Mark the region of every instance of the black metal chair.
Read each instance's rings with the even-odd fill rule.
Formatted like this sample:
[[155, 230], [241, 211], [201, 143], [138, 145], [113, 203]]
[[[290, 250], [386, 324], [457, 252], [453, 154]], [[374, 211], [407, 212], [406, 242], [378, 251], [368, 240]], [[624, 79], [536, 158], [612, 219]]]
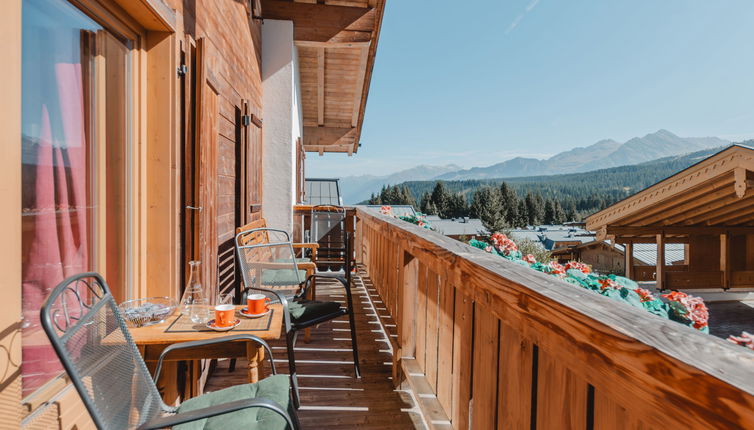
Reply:
[[343, 271], [347, 279], [350, 279], [350, 269], [349, 242], [350, 238], [345, 226], [346, 210], [342, 206], [322, 205], [312, 207], [309, 229], [306, 233], [309, 241], [318, 244], [317, 257], [315, 262], [319, 270], [336, 272]]
[[[296, 257], [290, 237], [286, 231], [267, 228], [258, 228], [240, 232], [236, 236], [236, 249], [245, 286], [243, 294], [244, 299], [250, 291], [258, 291], [264, 294], [274, 303], [282, 303], [284, 310], [284, 323], [294, 404], [297, 409], [300, 405], [294, 348], [298, 334], [302, 330], [345, 315], [349, 316], [355, 377], [360, 378], [360, 373], [352, 294], [349, 283], [344, 276], [336, 273], [317, 273], [307, 276], [306, 271], [299, 269], [298, 264], [309, 260]], [[346, 294], [346, 307], [341, 307], [340, 303], [311, 300], [306, 298], [313, 280], [319, 278], [336, 280], [342, 285]], [[258, 240], [253, 237], [264, 234], [265, 240]]]
[[[289, 379], [283, 375], [277, 375], [269, 346], [260, 337], [244, 334], [220, 337], [211, 340], [180, 343], [169, 346], [160, 356], [153, 379], [132, 339], [118, 308], [103, 278], [98, 273], [83, 273], [64, 280], [50, 294], [41, 308], [41, 323], [65, 369], [82, 399], [96, 426], [100, 429], [155, 429], [169, 427], [180, 429], [204, 428], [208, 424], [227, 428], [278, 429], [296, 429], [300, 427], [292, 403]], [[186, 400], [178, 407], [167, 406], [163, 401], [154, 382], [159, 376], [164, 358], [173, 351], [231, 341], [253, 341], [263, 346], [269, 356], [273, 375], [255, 384], [239, 385]]]

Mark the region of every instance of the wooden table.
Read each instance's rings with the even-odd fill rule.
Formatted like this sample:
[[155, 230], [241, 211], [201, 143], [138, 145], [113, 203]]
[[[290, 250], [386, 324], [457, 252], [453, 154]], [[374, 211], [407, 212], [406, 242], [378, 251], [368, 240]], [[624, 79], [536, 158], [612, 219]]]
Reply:
[[[204, 331], [176, 331], [174, 326], [178, 318], [187, 318], [178, 312], [163, 323], [151, 326], [138, 328], [129, 328], [130, 333], [150, 369], [154, 369], [161, 353], [169, 345], [181, 342], [211, 339], [224, 336], [238, 334], [251, 334], [266, 340], [276, 339], [280, 337], [283, 313], [282, 305], [278, 304], [270, 305], [271, 316], [266, 317], [269, 323], [266, 330], [242, 330], [243, 324], [237, 328], [226, 332]], [[235, 341], [187, 350], [177, 350], [165, 358], [163, 376], [173, 372], [177, 361], [187, 360], [192, 362], [195, 367], [201, 360], [209, 359], [247, 357], [248, 361], [248, 379], [250, 383], [259, 381], [262, 371], [259, 366], [265, 358], [264, 348], [253, 342], [245, 341]], [[166, 402], [172, 402], [174, 397], [178, 397], [177, 388], [167, 379], [161, 377], [158, 383]], [[186, 397], [193, 397], [200, 394], [201, 388], [199, 382], [200, 375], [196, 368], [191, 371], [191, 381], [187, 390]], [[244, 306], [236, 306], [237, 312]], [[243, 321], [245, 317], [236, 314]]]

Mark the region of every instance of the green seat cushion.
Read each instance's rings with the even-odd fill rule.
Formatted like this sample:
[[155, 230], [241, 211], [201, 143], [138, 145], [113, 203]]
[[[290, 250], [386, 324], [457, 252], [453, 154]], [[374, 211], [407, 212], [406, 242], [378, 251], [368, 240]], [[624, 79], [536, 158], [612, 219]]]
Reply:
[[[279, 286], [298, 285], [306, 280], [306, 271], [302, 270], [286, 269], [264, 269], [262, 272], [262, 284], [270, 286]], [[298, 272], [298, 277], [296, 276], [296, 272]]]
[[[182, 403], [178, 410], [178, 414], [243, 399], [254, 398], [266, 398], [277, 403], [290, 414], [292, 413], [289, 390], [289, 379], [287, 375], [273, 375], [257, 383], [238, 385], [189, 399]], [[283, 430], [287, 428], [285, 420], [278, 414], [268, 409], [260, 408], [249, 408], [238, 411], [183, 424], [173, 427], [173, 429], [186, 430], [214, 430], [249, 429], [260, 430], [265, 429]]]
[[294, 324], [300, 323], [299, 324], [316, 319], [320, 317], [338, 312], [341, 308], [339, 303], [335, 302], [327, 302], [313, 301], [302, 299], [297, 299], [299, 300], [289, 302], [288, 307]]
[[[294, 259], [288, 258], [283, 258], [275, 260], [275, 262], [282, 263], [290, 263], [294, 261]], [[295, 262], [298, 263], [306, 263], [311, 262], [311, 258], [295, 258]]]

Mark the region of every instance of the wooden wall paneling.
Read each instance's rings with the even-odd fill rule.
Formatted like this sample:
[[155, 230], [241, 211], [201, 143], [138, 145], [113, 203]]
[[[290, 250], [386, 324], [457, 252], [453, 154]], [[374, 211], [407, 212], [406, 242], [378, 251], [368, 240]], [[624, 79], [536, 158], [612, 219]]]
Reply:
[[217, 293], [217, 223], [216, 216], [217, 194], [217, 177], [218, 125], [218, 92], [207, 77], [207, 43], [205, 39], [198, 39], [197, 44], [197, 69], [198, 77], [197, 81], [200, 88], [197, 94], [197, 114], [200, 118], [197, 122], [197, 131], [200, 157], [199, 166], [199, 190], [201, 207], [199, 240], [202, 265], [201, 272], [202, 281], [205, 288], [211, 296]]
[[427, 317], [427, 268], [420, 260], [419, 265], [419, 271], [417, 289], [416, 331], [416, 359], [418, 364], [422, 371], [426, 373], [426, 367], [425, 363], [426, 357]]
[[448, 417], [452, 417], [452, 377], [454, 334], [454, 319], [455, 297], [456, 290], [448, 281], [446, 277], [442, 277], [439, 294], [438, 333], [438, 353], [437, 376], [437, 384], [436, 391], [438, 399]]
[[745, 270], [754, 270], [754, 234], [746, 234], [745, 237]]
[[500, 327], [500, 332], [498, 402], [498, 429], [519, 429], [530, 428], [532, 391], [537, 388], [532, 386], [533, 345], [518, 332], [503, 322]]
[[546, 429], [556, 428], [561, 429], [586, 429], [587, 405], [587, 383], [572, 372], [560, 361], [556, 355], [547, 352], [540, 348], [538, 352], [537, 398], [537, 428]]
[[495, 429], [497, 424], [497, 390], [499, 339], [499, 320], [483, 306], [475, 302], [474, 322], [473, 359], [472, 369], [473, 376], [472, 389], [473, 407], [471, 411], [472, 429]]
[[439, 294], [440, 281], [438, 276], [434, 271], [428, 270], [427, 275], [426, 330], [425, 374], [430, 386], [435, 394], [437, 391], [438, 342]]

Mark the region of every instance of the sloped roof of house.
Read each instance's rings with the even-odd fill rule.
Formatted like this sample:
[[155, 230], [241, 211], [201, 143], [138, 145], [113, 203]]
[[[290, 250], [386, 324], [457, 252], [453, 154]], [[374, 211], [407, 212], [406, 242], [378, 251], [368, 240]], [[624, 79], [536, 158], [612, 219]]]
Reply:
[[[651, 266], [655, 266], [657, 263], [657, 245], [650, 243], [636, 243], [632, 245], [634, 249], [633, 253], [634, 259]], [[685, 245], [681, 243], [665, 243], [665, 264], [670, 264], [679, 261], [683, 261], [685, 257]], [[614, 246], [622, 252], [625, 252], [625, 247], [619, 244]]]
[[447, 219], [429, 219], [429, 217], [426, 219], [434, 230], [447, 236], [455, 236], [466, 235], [470, 236], [475, 235], [487, 235], [489, 233], [480, 220], [471, 218]]
[[641, 237], [652, 237], [657, 234], [682, 237], [693, 232], [711, 234], [734, 227], [752, 230], [754, 226], [754, 148], [735, 144], [587, 218], [587, 229], [598, 233], [597, 238], [615, 237], [624, 240]]
[[585, 243], [594, 241], [594, 235], [587, 231], [573, 226], [555, 225], [541, 225], [528, 229], [520, 229], [512, 230], [510, 234], [514, 240], [520, 240], [527, 239], [539, 243], [547, 250], [553, 250], [557, 244], [565, 242], [574, 242]]

